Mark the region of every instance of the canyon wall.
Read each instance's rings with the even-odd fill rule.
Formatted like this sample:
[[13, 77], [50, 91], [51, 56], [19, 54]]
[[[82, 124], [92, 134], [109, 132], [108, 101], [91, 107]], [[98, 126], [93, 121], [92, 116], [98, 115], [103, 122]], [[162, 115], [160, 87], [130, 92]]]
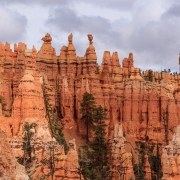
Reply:
[[[22, 154], [20, 146], [23, 134], [23, 126], [25, 122], [36, 123], [38, 128], [34, 129], [36, 140], [34, 143], [35, 153], [41, 159], [44, 147], [41, 146], [42, 142], [51, 141], [51, 137], [48, 127], [48, 123], [46, 117], [46, 111], [43, 94], [43, 87], [45, 82], [54, 113], [61, 112], [62, 125], [67, 129], [75, 128], [80, 138], [86, 134], [84, 125], [81, 120], [80, 105], [82, 99], [82, 95], [86, 92], [92, 93], [95, 98], [97, 105], [101, 105], [107, 111], [107, 131], [109, 140], [113, 139], [115, 128], [117, 124], [121, 125], [124, 132], [128, 137], [132, 137], [138, 141], [144, 141], [151, 143], [163, 145], [167, 145], [172, 138], [176, 128], [180, 123], [180, 105], [179, 101], [180, 97], [180, 75], [167, 72], [151, 72], [148, 70], [143, 74], [139, 68], [134, 67], [134, 61], [132, 53], [120, 63], [117, 51], [111, 55], [109, 51], [105, 51], [103, 56], [101, 65], [97, 65], [97, 58], [92, 35], [88, 35], [89, 44], [83, 57], [76, 56], [76, 50], [73, 44], [73, 34], [68, 35], [68, 46], [63, 46], [60, 50], [60, 55], [56, 55], [55, 49], [51, 45], [52, 38], [49, 33], [42, 38], [43, 42], [41, 49], [37, 52], [34, 46], [30, 49], [23, 43], [14, 44], [14, 51], [12, 51], [8, 43], [4, 44], [0, 43], [0, 94], [2, 101], [0, 111], [1, 120], [0, 127], [6, 131], [7, 137], [10, 142], [16, 157]], [[64, 161], [70, 161], [71, 158], [66, 157]], [[93, 139], [93, 134], [90, 132], [89, 136]], [[74, 175], [75, 179], [78, 176]], [[68, 156], [71, 157], [73, 153]]]
[[[139, 68], [134, 68], [134, 62], [132, 53], [122, 61], [122, 65], [120, 64], [117, 51], [111, 55], [109, 51], [105, 51], [103, 57], [101, 66], [97, 66], [97, 58], [93, 42], [93, 36], [88, 34], [89, 45], [83, 57], [76, 56], [76, 51], [73, 44], [73, 36], [71, 33], [68, 38], [69, 44], [61, 48], [59, 57], [56, 53], [51, 44], [52, 38], [49, 34], [42, 38], [44, 43], [38, 53], [34, 47], [29, 50], [24, 43], [14, 44], [14, 51], [10, 50], [10, 46], [7, 42], [5, 45], [1, 44], [0, 56], [1, 64], [1, 82], [0, 95], [3, 97], [6, 104], [6, 111], [1, 112], [10, 118], [13, 134], [16, 135], [19, 130], [19, 125], [25, 117], [32, 117], [45, 118], [45, 112], [42, 91], [42, 79], [46, 79], [48, 86], [51, 103], [55, 109], [60, 102], [59, 107], [62, 113], [62, 120], [63, 124], [66, 128], [70, 128], [75, 124], [77, 125], [80, 133], [84, 134], [80, 118], [80, 103], [84, 92], [92, 93], [95, 98], [98, 105], [102, 105], [107, 112], [109, 129], [108, 133], [111, 135], [111, 130], [115, 123], [123, 123], [124, 132], [139, 139], [147, 139], [151, 142], [157, 141], [162, 144], [171, 139], [174, 129], [179, 123], [179, 83], [180, 75], [171, 75], [167, 72], [158, 73], [153, 71], [152, 76], [152, 82], [147, 80], [148, 76], [148, 70], [142, 75]], [[134, 126], [129, 126], [131, 124]]]

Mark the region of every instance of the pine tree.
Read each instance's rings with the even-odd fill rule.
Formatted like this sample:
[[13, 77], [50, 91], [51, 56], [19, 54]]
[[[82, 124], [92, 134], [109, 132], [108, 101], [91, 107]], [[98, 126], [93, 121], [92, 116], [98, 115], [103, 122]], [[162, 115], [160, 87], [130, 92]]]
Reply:
[[95, 101], [95, 100], [92, 94], [85, 92], [83, 95], [83, 99], [80, 105], [81, 105], [81, 107], [80, 111], [82, 115], [81, 121], [82, 120], [83, 120], [85, 124], [86, 130], [86, 141], [88, 144], [89, 140], [89, 130], [91, 126], [92, 128], [93, 120], [92, 116], [95, 106], [96, 108]]
[[[80, 171], [83, 175], [85, 180], [91, 179], [96, 180], [103, 180], [107, 178], [109, 173], [109, 168], [107, 158], [109, 152], [107, 148], [106, 133], [106, 123], [105, 125], [106, 115], [105, 111], [101, 106], [97, 107], [96, 108], [95, 100], [92, 94], [90, 94], [86, 92], [85, 94], [84, 92], [83, 99], [81, 105], [81, 110], [82, 118], [80, 119], [84, 120], [84, 121], [86, 128], [86, 140], [89, 146], [82, 147], [79, 151], [79, 157]], [[89, 141], [89, 131], [91, 128], [94, 133], [94, 138], [92, 142], [88, 143]]]
[[106, 127], [107, 125], [105, 124], [106, 114], [102, 106], [100, 106], [94, 109], [93, 118], [93, 129], [95, 137], [92, 143], [90, 143], [90, 147], [92, 150], [90, 156], [91, 156], [92, 166], [96, 173], [97, 177], [97, 178], [95, 179], [100, 180], [106, 179], [109, 173], [109, 168], [107, 158], [108, 153], [106, 137]]
[[52, 124], [53, 136], [59, 144], [64, 146], [64, 151], [66, 155], [69, 149], [69, 147], [66, 142], [63, 131], [63, 127], [61, 125], [57, 124]]
[[153, 71], [150, 69], [148, 72], [148, 79], [151, 83], [153, 80]]
[[82, 179], [82, 175], [83, 176], [85, 180], [90, 178], [90, 177], [92, 173], [91, 172], [91, 160], [89, 156], [90, 152], [87, 145], [79, 147], [78, 151], [78, 155], [79, 165], [80, 166], [78, 170], [80, 175], [80, 180]]
[[31, 162], [32, 158], [31, 154], [32, 152], [31, 140], [33, 136], [34, 133], [32, 132], [32, 128], [36, 125], [34, 124], [25, 123], [24, 126], [24, 134], [22, 148], [24, 151], [24, 164], [25, 166], [25, 161], [27, 154], [29, 158], [29, 162]]
[[108, 157], [109, 152], [107, 148], [106, 133], [105, 129], [106, 127], [105, 121], [106, 117], [106, 114], [104, 110], [101, 106], [94, 108], [92, 116], [93, 120], [93, 124], [92, 129], [94, 132], [94, 140], [90, 143], [89, 144], [89, 148], [88, 146], [84, 146], [79, 149], [79, 156], [80, 172], [83, 176], [85, 180], [93, 179], [94, 180], [103, 180], [107, 178], [109, 173], [109, 168], [107, 160], [107, 155]]
[[149, 157], [149, 160], [152, 172], [153, 172], [152, 175], [152, 180], [157, 179], [157, 180], [161, 179], [163, 174], [162, 172], [161, 157], [159, 151], [159, 145], [157, 145], [156, 148], [156, 154], [153, 153], [153, 149], [152, 148], [152, 152]]

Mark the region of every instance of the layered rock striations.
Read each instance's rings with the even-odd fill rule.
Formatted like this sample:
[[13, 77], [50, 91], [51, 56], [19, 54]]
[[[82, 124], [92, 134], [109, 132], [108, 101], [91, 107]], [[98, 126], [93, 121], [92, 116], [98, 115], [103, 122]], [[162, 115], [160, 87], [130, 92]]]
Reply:
[[180, 143], [180, 128], [179, 124], [176, 128], [176, 129], [171, 140], [167, 146], [163, 146], [162, 149], [162, 157], [161, 155], [162, 161], [162, 167], [163, 175], [162, 179], [164, 180], [168, 179], [167, 180], [173, 179], [171, 180], [179, 179], [180, 177]]
[[29, 178], [25, 172], [25, 170], [24, 166], [20, 165], [17, 161], [15, 157], [13, 155], [12, 150], [8, 141], [7, 136], [5, 131], [0, 129], [0, 164], [0, 179], [5, 180], [29, 180]]
[[[171, 74], [165, 71], [160, 73], [149, 70], [143, 73], [139, 68], [134, 67], [134, 61], [132, 53], [120, 63], [117, 51], [112, 53], [105, 51], [103, 57], [101, 66], [97, 64], [96, 50], [93, 44], [93, 35], [88, 35], [89, 44], [83, 57], [76, 56], [76, 50], [73, 44], [73, 34], [68, 35], [68, 46], [63, 46], [60, 50], [60, 55], [56, 55], [55, 49], [51, 46], [52, 39], [51, 35], [47, 33], [42, 39], [43, 43], [41, 49], [37, 52], [34, 46], [30, 49], [23, 43], [14, 44], [14, 51], [12, 51], [8, 43], [4, 44], [0, 43], [0, 96], [4, 98], [5, 105], [1, 104], [2, 110], [0, 111], [1, 121], [0, 127], [6, 131], [9, 140], [17, 158], [22, 153], [20, 146], [23, 134], [23, 126], [25, 122], [34, 123], [38, 124], [35, 130], [34, 154], [38, 156], [38, 162], [42, 159], [44, 151], [43, 141], [45, 145], [52, 139], [48, 127], [48, 122], [46, 118], [46, 111], [43, 92], [43, 85], [46, 84], [47, 91], [54, 114], [61, 112], [62, 125], [68, 129], [76, 128], [79, 136], [84, 136], [86, 132], [82, 120], [81, 122], [80, 104], [82, 100], [82, 96], [86, 92], [93, 94], [97, 104], [102, 106], [107, 111], [107, 138], [112, 140], [114, 137], [114, 127], [118, 125], [122, 125], [123, 130], [126, 135], [140, 141], [145, 141], [148, 143], [157, 143], [161, 145], [167, 145], [172, 138], [176, 128], [180, 123], [180, 105], [179, 101], [180, 97], [180, 76], [177, 74]], [[70, 163], [71, 157], [76, 154], [75, 150], [69, 153], [69, 159], [64, 160], [65, 164]], [[150, 172], [148, 162], [146, 159], [147, 177], [148, 179]], [[132, 167], [128, 161], [127, 167], [131, 169], [126, 174], [131, 173]], [[70, 170], [76, 179], [77, 175], [71, 167]], [[93, 138], [93, 133], [90, 132], [90, 138]], [[65, 170], [69, 167], [64, 166]]]
[[[138, 68], [134, 67], [133, 53], [130, 53], [128, 58], [124, 58], [121, 68], [117, 51], [111, 55], [109, 51], [105, 51], [103, 56], [102, 65], [97, 67], [97, 59], [95, 49], [93, 45], [93, 36], [88, 34], [89, 46], [86, 51], [84, 57], [77, 57], [73, 42], [73, 36], [71, 33], [68, 37], [69, 44], [61, 48], [60, 56], [56, 56], [55, 49], [51, 46], [52, 37], [48, 33], [42, 38], [43, 42], [41, 49], [37, 52], [34, 46], [30, 51], [24, 43], [14, 44], [14, 53], [10, 48], [10, 46], [7, 42], [5, 45], [1, 44], [1, 95], [5, 98], [6, 104], [6, 109], [10, 110], [16, 107], [14, 100], [21, 96], [21, 90], [25, 95], [33, 81], [39, 81], [36, 79], [42, 77], [46, 79], [51, 90], [51, 102], [55, 108], [58, 102], [58, 93], [61, 96], [60, 105], [62, 112], [62, 117], [69, 128], [75, 121], [79, 127], [80, 114], [79, 110], [81, 99], [84, 92], [89, 92], [93, 94], [98, 104], [100, 104], [106, 109], [109, 120], [109, 124], [113, 125], [113, 123], [122, 122], [126, 133], [141, 138], [147, 138], [151, 141], [156, 141], [160, 139], [164, 141], [171, 138], [173, 129], [178, 124], [179, 110], [178, 112], [179, 105], [178, 101], [179, 91], [178, 86], [179, 80], [179, 76], [176, 77], [165, 72], [161, 73], [161, 78], [158, 82], [158, 73], [153, 72], [152, 82], [144, 80], [149, 76], [147, 71], [143, 76]], [[27, 88], [23, 86], [25, 76], [28, 79]], [[165, 129], [166, 129], [168, 135], [165, 138]], [[35, 89], [32, 93], [39, 94]], [[129, 124], [135, 125], [129, 129]], [[23, 112], [27, 113], [25, 106]], [[13, 111], [13, 114], [19, 114], [17, 112]], [[34, 100], [34, 102], [39, 102], [39, 100]], [[41, 107], [43, 102], [37, 107]], [[42, 94], [38, 97], [41, 99]]]
[[134, 179], [134, 172], [132, 162], [132, 153], [127, 152], [125, 149], [126, 138], [123, 135], [122, 123], [121, 125], [117, 124], [114, 125], [113, 133], [112, 137], [109, 140], [109, 144], [111, 151], [111, 153], [108, 160], [109, 160], [109, 164], [111, 164], [111, 170], [109, 175], [110, 179], [114, 180], [117, 179], [126, 179], [124, 180]]

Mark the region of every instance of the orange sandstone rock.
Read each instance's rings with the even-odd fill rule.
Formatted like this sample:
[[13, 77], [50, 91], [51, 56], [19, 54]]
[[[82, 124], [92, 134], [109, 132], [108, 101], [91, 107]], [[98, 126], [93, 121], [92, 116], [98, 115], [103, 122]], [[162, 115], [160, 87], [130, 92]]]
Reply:
[[125, 143], [126, 139], [123, 136], [122, 123], [121, 125], [117, 124], [115, 124], [113, 131], [113, 135], [110, 139], [110, 146], [112, 154], [111, 154], [109, 158], [109, 162], [111, 165], [110, 175], [109, 175], [113, 180], [117, 179], [121, 179], [123, 178], [127, 180], [131, 179], [130, 178], [134, 179], [134, 175], [132, 163], [131, 158], [132, 160], [132, 154], [125, 151]]
[[[122, 124], [123, 131], [129, 136], [141, 140], [146, 140], [147, 143], [157, 143], [165, 145], [174, 137], [173, 134], [180, 121], [180, 90], [179, 86], [180, 82], [180, 75], [176, 74], [172, 75], [168, 72], [152, 72], [152, 82], [147, 81], [148, 71], [143, 75], [140, 74], [140, 69], [134, 67], [134, 61], [132, 52], [122, 62], [122, 68], [120, 64], [117, 51], [111, 55], [109, 51], [105, 51], [103, 56], [102, 65], [97, 67], [97, 59], [95, 47], [93, 45], [93, 35], [88, 35], [89, 44], [83, 57], [76, 56], [76, 50], [73, 44], [73, 34], [68, 35], [68, 45], [61, 48], [59, 57], [56, 54], [55, 49], [51, 46], [52, 38], [50, 34], [47, 34], [42, 38], [43, 42], [41, 49], [37, 52], [35, 48], [27, 49], [26, 44], [20, 43], [14, 45], [14, 53], [11, 49], [9, 43], [4, 44], [0, 43], [0, 95], [4, 97], [6, 104], [6, 109], [0, 110], [1, 122], [1, 128], [7, 131], [8, 138], [13, 142], [11, 144], [18, 157], [21, 153], [19, 146], [23, 134], [22, 129], [24, 122], [35, 122], [39, 125], [34, 129], [36, 139], [34, 139], [35, 154], [38, 156], [38, 163], [43, 156], [44, 147], [41, 142], [48, 143], [44, 139], [50, 140], [50, 135], [47, 122], [42, 87], [42, 78], [46, 82], [48, 94], [53, 108], [54, 115], [56, 115], [57, 111], [61, 111], [62, 117], [62, 124], [67, 128], [77, 127], [79, 136], [84, 136], [86, 132], [82, 121], [81, 120], [80, 105], [84, 92], [92, 93], [96, 100], [97, 104], [102, 106], [107, 111], [107, 138], [113, 139], [116, 124]], [[176, 170], [174, 161], [167, 161], [168, 154], [166, 150], [163, 150], [163, 171], [165, 177], [172, 176], [165, 167], [172, 169], [173, 175], [179, 173], [179, 154], [176, 158], [171, 154], [171, 159], [175, 158], [176, 162], [177, 170]], [[129, 170], [125, 173], [127, 178], [132, 172], [132, 166], [130, 160], [125, 165]], [[120, 145], [114, 144], [115, 148], [118, 153], [115, 152], [113, 163], [116, 165]], [[77, 156], [76, 152], [72, 151], [68, 157]], [[58, 171], [63, 174], [65, 169], [62, 168]], [[72, 170], [72, 174], [76, 177], [76, 173]], [[90, 137], [93, 138], [93, 133], [90, 132]], [[170, 144], [170, 149], [174, 145]], [[69, 158], [67, 164], [71, 162]]]
[[25, 168], [17, 162], [17, 161], [14, 156], [12, 152], [12, 150], [8, 142], [7, 137], [5, 131], [4, 131], [0, 129], [0, 164], [0, 179], [5, 180], [11, 180], [9, 179], [18, 180], [29, 180], [29, 178], [25, 172]]
[[145, 173], [145, 179], [150, 180], [151, 180], [151, 170], [149, 162], [148, 157], [149, 156], [145, 155], [145, 161], [144, 165]]

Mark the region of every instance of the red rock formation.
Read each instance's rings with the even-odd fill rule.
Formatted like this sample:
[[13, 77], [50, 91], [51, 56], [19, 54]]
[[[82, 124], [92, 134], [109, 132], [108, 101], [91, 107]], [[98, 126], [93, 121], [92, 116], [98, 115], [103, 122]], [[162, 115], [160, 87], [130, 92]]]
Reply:
[[141, 80], [142, 78], [140, 74], [140, 69], [138, 68], [131, 67], [131, 72], [130, 79], [136, 79]]
[[123, 68], [125, 68], [132, 69], [130, 68], [135, 66], [134, 65], [133, 54], [131, 53], [129, 53], [129, 57], [124, 59], [122, 63], [123, 64]]
[[[52, 47], [51, 43], [52, 39], [51, 35], [47, 33], [42, 39], [44, 42], [40, 50], [39, 52], [38, 50], [36, 61], [36, 70], [40, 73], [42, 73], [46, 75], [49, 82], [49, 84], [51, 87], [55, 87], [56, 83], [57, 71], [58, 71], [57, 64], [57, 58], [55, 50], [56, 49]], [[54, 98], [53, 101], [55, 101]]]
[[76, 149], [75, 139], [71, 139], [73, 140], [69, 141], [70, 146], [70, 150], [68, 152], [67, 157], [65, 161], [64, 167], [65, 171], [65, 176], [64, 174], [65, 178], [64, 176], [63, 180], [73, 179], [72, 180], [76, 179], [79, 180], [80, 178], [79, 171], [78, 173], [79, 168], [78, 159], [78, 155]]
[[[108, 71], [111, 72], [111, 56], [109, 51], [104, 51], [104, 53], [102, 63], [102, 68], [103, 70], [103, 66], [106, 65], [108, 66]], [[113, 62], [113, 66], [115, 64], [118, 64], [113, 61]], [[113, 60], [114, 60], [114, 59], [118, 57], [114, 57], [113, 56]]]
[[19, 85], [18, 90], [14, 99], [14, 101], [12, 111], [12, 116], [13, 136], [18, 134], [20, 126], [22, 126], [23, 122], [24, 119], [28, 117], [28, 118], [32, 118], [36, 117], [42, 119], [42, 121], [45, 117], [45, 107], [43, 98], [43, 94], [40, 82], [40, 78], [35, 76], [34, 75], [29, 73], [25, 73], [25, 74], [21, 80]]
[[8, 142], [5, 131], [3, 131], [0, 129], [0, 164], [0, 179], [5, 180], [11, 180], [9, 179], [16, 180], [29, 180], [29, 177], [26, 175], [24, 166], [20, 165], [17, 161], [14, 156], [11, 148]]
[[113, 52], [112, 57], [112, 62], [111, 63], [112, 67], [117, 66], [115, 67], [120, 67], [119, 58], [118, 57], [118, 53], [117, 52]]
[[149, 162], [148, 157], [149, 156], [145, 155], [145, 163], [144, 163], [145, 177], [143, 177], [147, 180], [151, 180], [151, 170]]
[[[61, 110], [62, 114], [62, 124], [67, 128], [77, 127], [79, 135], [85, 135], [84, 125], [81, 121], [80, 105], [84, 92], [92, 93], [95, 98], [98, 105], [102, 105], [105, 109], [107, 113], [107, 125], [108, 137], [112, 138], [115, 124], [122, 124], [124, 131], [128, 136], [141, 140], [146, 140], [147, 143], [157, 143], [165, 145], [171, 139], [176, 128], [180, 121], [180, 91], [179, 87], [180, 75], [172, 75], [168, 72], [152, 72], [152, 82], [147, 81], [148, 71], [142, 76], [139, 68], [134, 67], [133, 53], [129, 53], [129, 57], [124, 59], [121, 68], [117, 52], [113, 53], [111, 57], [109, 50], [104, 52], [102, 64], [99, 68], [97, 65], [97, 58], [92, 35], [88, 35], [89, 45], [83, 57], [77, 57], [75, 48], [73, 44], [73, 34], [68, 35], [68, 45], [61, 48], [60, 55], [56, 56], [55, 50], [51, 44], [52, 38], [49, 33], [42, 38], [43, 42], [42, 48], [37, 53], [34, 47], [29, 50], [24, 43], [15, 44], [13, 53], [8, 43], [4, 44], [0, 43], [0, 95], [4, 97], [7, 105], [0, 113], [1, 117], [1, 127], [7, 131], [8, 138], [12, 140], [12, 146], [17, 147], [20, 140], [13, 136], [22, 137], [22, 127], [24, 122], [28, 121], [32, 122], [37, 121], [40, 129], [47, 126], [47, 121], [45, 117], [45, 110], [42, 89], [42, 78], [46, 83], [51, 104], [52, 104], [54, 113]], [[41, 148], [36, 148], [40, 161], [42, 155], [43, 147], [39, 146]], [[165, 174], [170, 174], [164, 169]], [[172, 166], [174, 166], [174, 161], [172, 161]], [[132, 169], [131, 164], [128, 168]], [[92, 132], [90, 137], [93, 138]], [[7, 118], [3, 116], [11, 116]], [[40, 140], [44, 139], [44, 135]], [[21, 151], [17, 150], [17, 154]]]
[[180, 126], [178, 125], [176, 129], [174, 134], [173, 135], [172, 141], [169, 142], [169, 145], [163, 147], [162, 152], [162, 157], [161, 155], [162, 162], [163, 180], [168, 179], [168, 180], [170, 179], [175, 180], [180, 178], [180, 153], [179, 149], [180, 145]]
[[122, 126], [123, 125], [115, 124], [113, 131], [114, 134], [113, 135], [110, 139], [110, 143], [111, 153], [112, 153], [109, 158], [109, 162], [111, 165], [110, 175], [109, 176], [113, 179], [111, 180], [119, 179], [123, 179], [128, 180], [131, 178], [134, 180], [134, 173], [132, 163], [132, 154], [125, 151], [125, 143], [126, 139], [123, 137], [123, 133]]
[[62, 110], [61, 108], [62, 117], [63, 115], [62, 123], [65, 128], [72, 128], [74, 126], [73, 109], [73, 98], [72, 94], [69, 90], [68, 87], [67, 78], [63, 78], [62, 90], [61, 95], [62, 105], [61, 103]]

